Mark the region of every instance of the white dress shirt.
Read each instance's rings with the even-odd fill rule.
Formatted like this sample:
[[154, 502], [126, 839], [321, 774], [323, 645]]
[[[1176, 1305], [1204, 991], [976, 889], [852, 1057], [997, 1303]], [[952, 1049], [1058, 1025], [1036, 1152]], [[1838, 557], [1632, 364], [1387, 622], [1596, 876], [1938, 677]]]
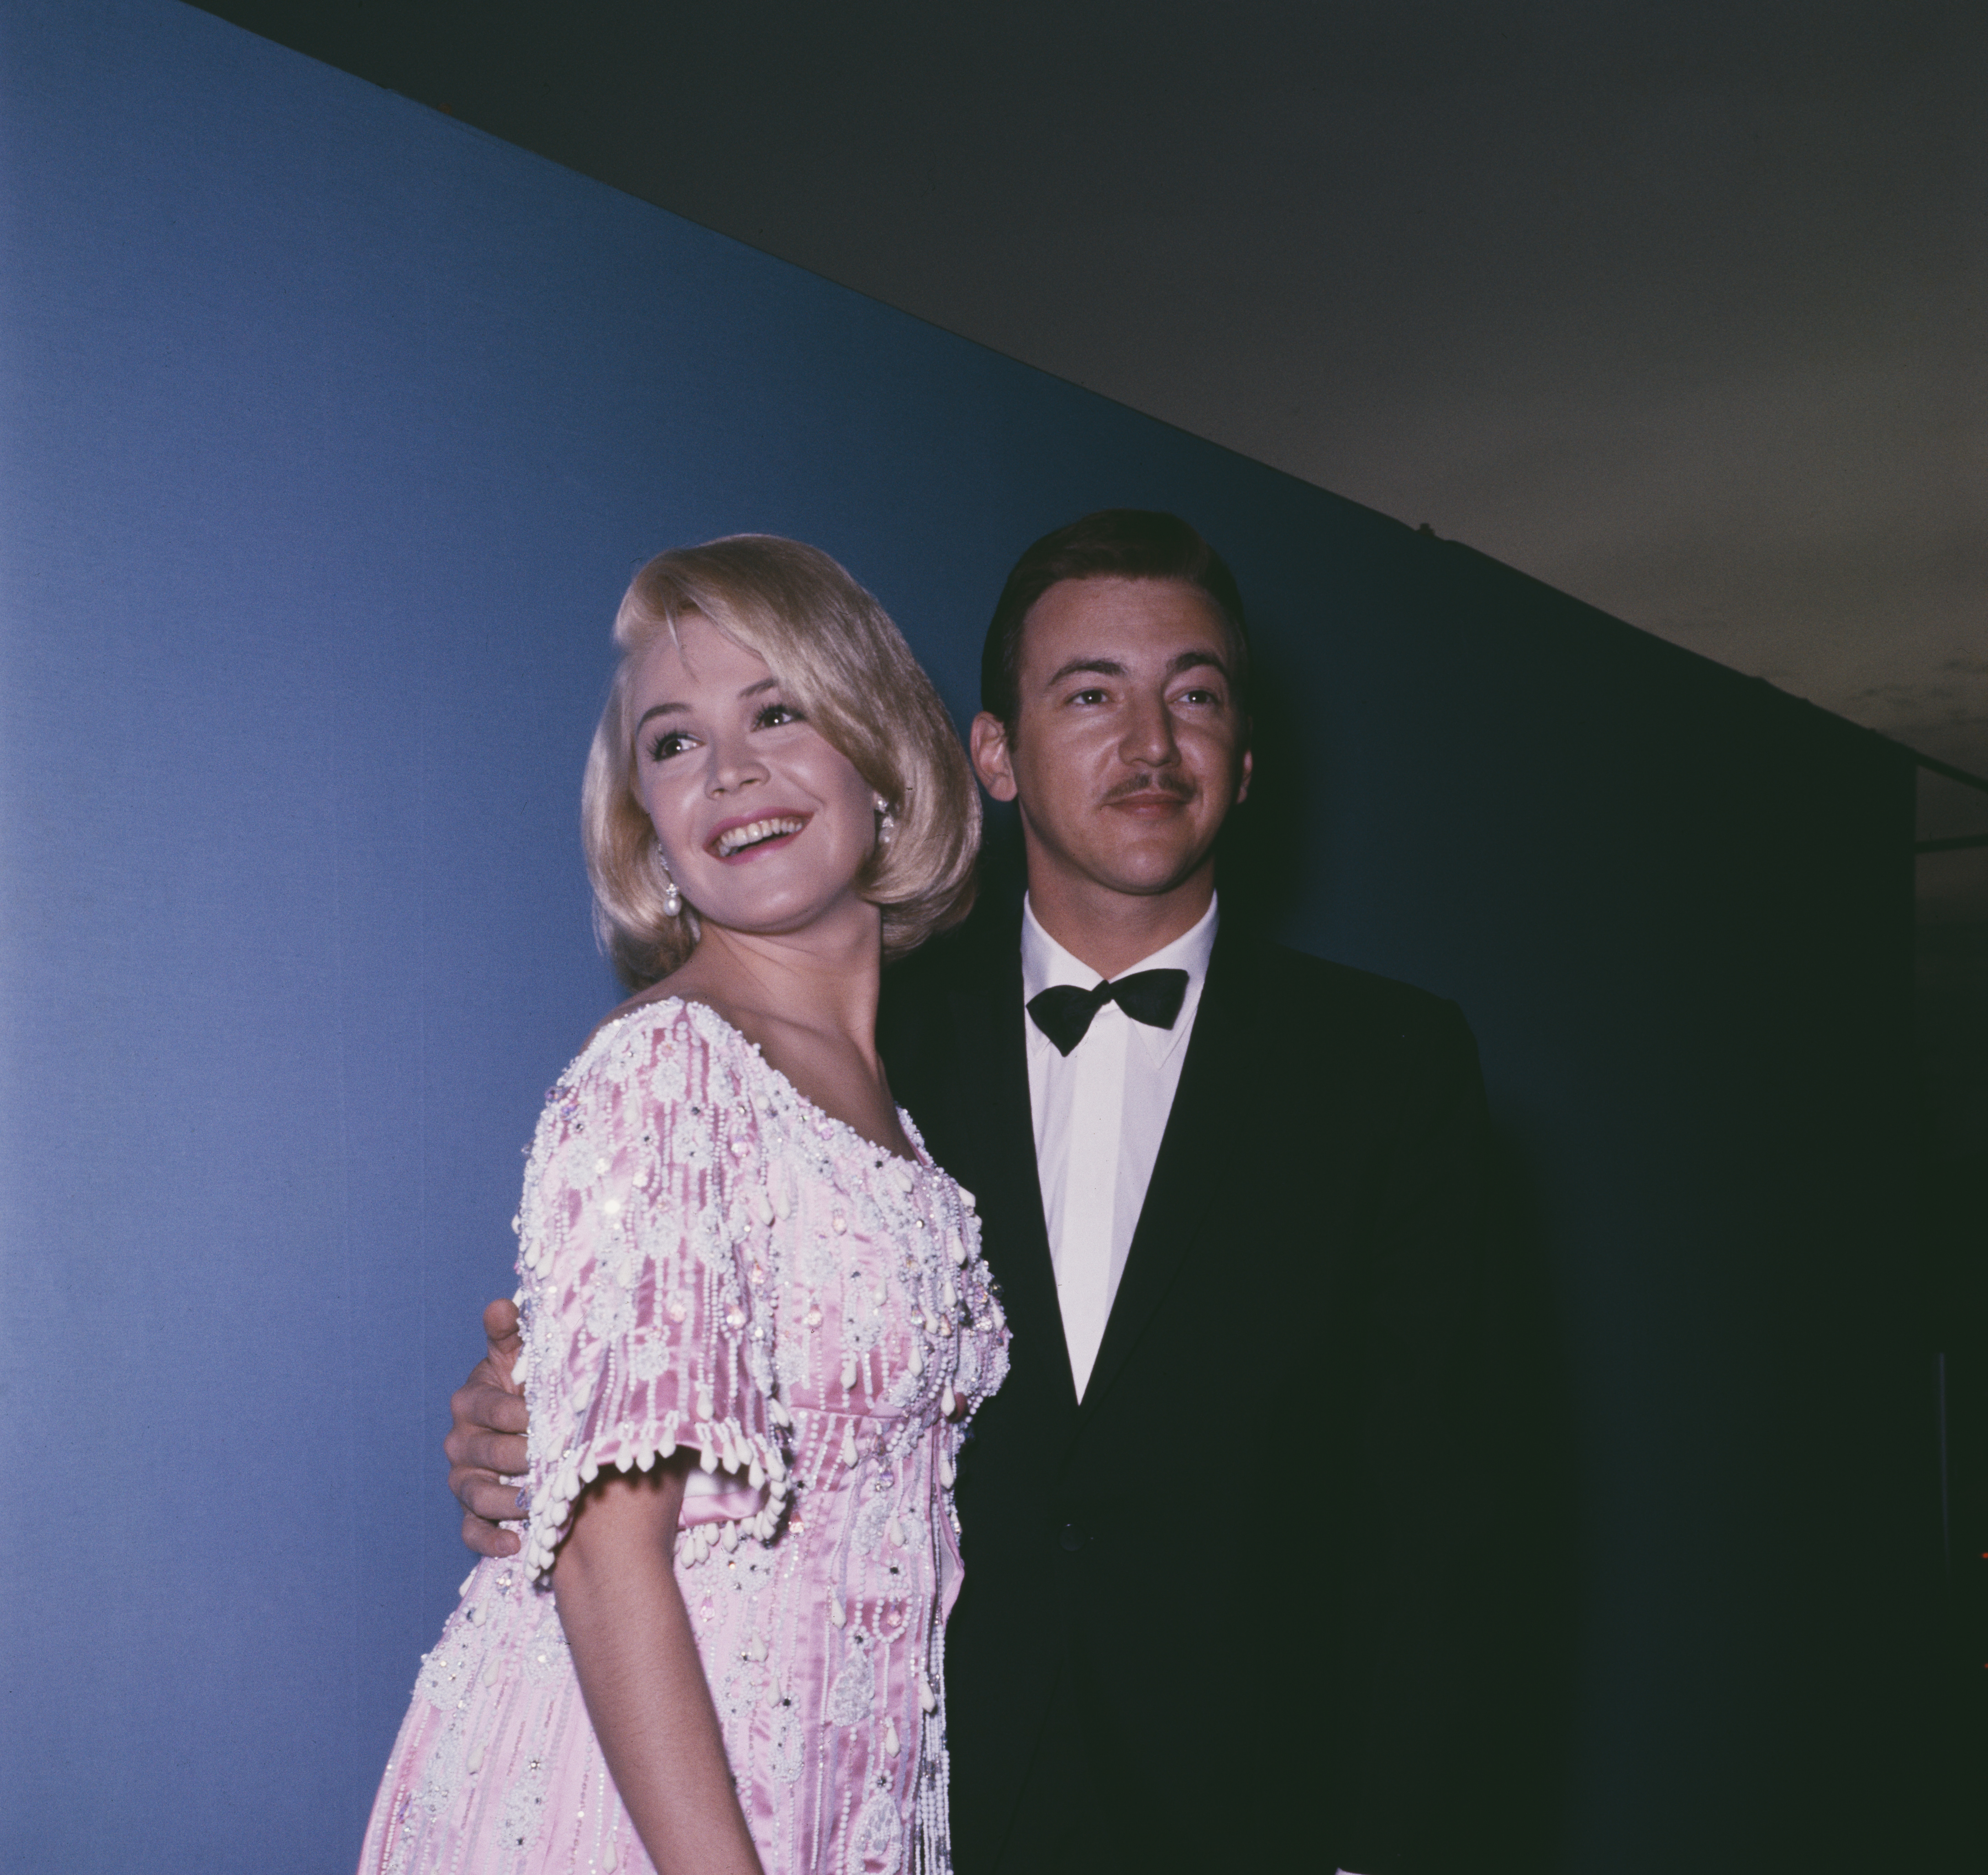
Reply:
[[[1084, 1394], [1120, 1282], [1179, 1080], [1218, 926], [1214, 902], [1201, 921], [1173, 943], [1118, 973], [1121, 976], [1151, 969], [1185, 969], [1189, 978], [1180, 1010], [1169, 1031], [1138, 1023], [1110, 1001], [1098, 1009], [1084, 1037], [1067, 1057], [1025, 1016], [1030, 1097], [1038, 1171], [1066, 1339], [1078, 1399]], [[1043, 931], [1025, 898], [1021, 945], [1024, 1003], [1047, 987], [1066, 983], [1089, 991], [1101, 980]]]
[[[1215, 903], [1188, 933], [1117, 974], [1122, 976], [1152, 969], [1184, 969], [1189, 978], [1180, 1010], [1171, 1030], [1138, 1023], [1112, 1001], [1098, 1009], [1085, 1036], [1066, 1058], [1030, 1020], [1025, 1018], [1030, 1089], [1038, 1171], [1064, 1330], [1077, 1393], [1081, 1399], [1096, 1360], [1172, 1105], [1214, 942], [1218, 913]], [[1089, 991], [1100, 980], [1099, 973], [1073, 956], [1044, 931], [1025, 899], [1021, 946], [1024, 1003], [1048, 987], [1067, 984]]]

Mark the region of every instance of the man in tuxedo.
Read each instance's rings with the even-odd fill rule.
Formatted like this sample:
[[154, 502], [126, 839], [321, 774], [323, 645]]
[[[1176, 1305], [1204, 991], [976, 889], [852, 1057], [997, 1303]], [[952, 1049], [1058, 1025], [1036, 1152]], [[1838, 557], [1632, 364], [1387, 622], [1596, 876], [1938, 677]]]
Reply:
[[[938, 1160], [975, 1193], [1013, 1338], [1009, 1377], [980, 1415], [957, 1484], [966, 1578], [946, 1639], [955, 1857], [962, 1875], [1260, 1869], [1411, 1875], [1450, 1866], [1471, 1639], [1466, 1558], [1481, 1506], [1467, 1425], [1484, 1188], [1483, 1100], [1471, 1037], [1454, 1007], [1415, 990], [1295, 953], [1222, 921], [1214, 891], [1216, 837], [1249, 786], [1249, 648], [1236, 584], [1218, 554], [1176, 517], [1123, 509], [1089, 516], [1036, 543], [1010, 574], [988, 635], [972, 756], [990, 794], [1018, 804], [1029, 890], [1020, 909], [993, 905], [888, 973], [877, 1039], [893, 1086]], [[471, 1546], [495, 1554], [522, 1457], [522, 1403], [508, 1394], [507, 1304], [487, 1313], [493, 1353], [458, 1396], [448, 1447]]]

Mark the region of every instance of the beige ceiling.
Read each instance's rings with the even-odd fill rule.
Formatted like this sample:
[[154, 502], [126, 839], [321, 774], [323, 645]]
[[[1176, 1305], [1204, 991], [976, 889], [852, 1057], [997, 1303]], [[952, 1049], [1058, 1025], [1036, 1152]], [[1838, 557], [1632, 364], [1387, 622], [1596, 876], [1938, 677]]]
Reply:
[[[263, 5], [236, 0], [215, 11], [956, 332], [1404, 520], [1462, 540], [1625, 618], [1980, 774], [1988, 768], [1988, 8], [1902, 0], [1854, 5]], [[1925, 909], [1988, 917], [1988, 848], [1922, 860]], [[1988, 794], [1929, 781], [1922, 796], [1922, 834], [1988, 830]]]

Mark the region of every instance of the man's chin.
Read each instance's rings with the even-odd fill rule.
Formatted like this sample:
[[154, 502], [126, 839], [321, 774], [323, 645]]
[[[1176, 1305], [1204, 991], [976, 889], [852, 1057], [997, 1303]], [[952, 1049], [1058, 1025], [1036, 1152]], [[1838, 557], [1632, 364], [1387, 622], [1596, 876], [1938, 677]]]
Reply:
[[1070, 881], [1141, 899], [1162, 896], [1188, 885], [1210, 861], [1213, 841], [1181, 838], [1185, 829], [1178, 817], [1143, 828], [1130, 816], [1107, 815], [1103, 828], [1088, 830], [1111, 836], [1081, 841], [1044, 838], [1043, 831], [1023, 825], [1029, 838], [1030, 871], [1045, 870], [1063, 875]]
[[1187, 886], [1202, 872], [1206, 863], [1206, 855], [1153, 855], [1150, 863], [1128, 862], [1122, 853], [1087, 869], [1092, 882], [1112, 891], [1138, 899], [1161, 897]]

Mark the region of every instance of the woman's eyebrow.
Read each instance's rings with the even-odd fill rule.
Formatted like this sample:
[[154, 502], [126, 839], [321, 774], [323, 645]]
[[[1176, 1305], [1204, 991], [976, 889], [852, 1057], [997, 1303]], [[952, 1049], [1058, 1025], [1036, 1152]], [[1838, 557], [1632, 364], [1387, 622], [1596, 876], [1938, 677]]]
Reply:
[[[683, 702], [666, 702], [652, 706], [643, 713], [634, 727], [637, 731], [653, 717], [659, 716], [686, 713], [691, 706]], [[741, 700], [777, 686], [779, 679], [769, 675], [745, 687], [737, 694]]]

